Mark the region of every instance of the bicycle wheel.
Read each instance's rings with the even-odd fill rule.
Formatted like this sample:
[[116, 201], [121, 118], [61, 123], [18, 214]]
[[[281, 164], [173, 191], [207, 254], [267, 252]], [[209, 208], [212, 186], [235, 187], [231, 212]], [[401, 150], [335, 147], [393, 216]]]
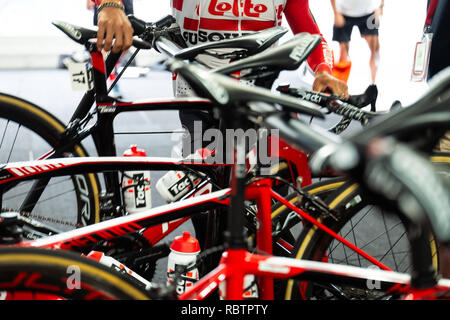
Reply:
[[[273, 245], [274, 255], [290, 256], [294, 247], [297, 238], [303, 227], [300, 216], [296, 213], [292, 212], [286, 205], [276, 202], [273, 206], [271, 215], [274, 241]], [[337, 177], [314, 183], [303, 188], [303, 190], [314, 196], [324, 199], [330, 194], [343, 185], [346, 181], [346, 179], [342, 177]], [[285, 197], [288, 202], [295, 204], [299, 199], [298, 194], [290, 194]]]
[[124, 274], [102, 265], [91, 259], [82, 257], [74, 253], [67, 251], [30, 248], [1, 248], [0, 253], [0, 299], [25, 300], [59, 299], [78, 300], [108, 300], [112, 299], [129, 300], [145, 300], [149, 299], [144, 289], [138, 286]]
[[[23, 205], [26, 198], [35, 181], [22, 182], [3, 193], [3, 202], [2, 207], [14, 210], [21, 210], [30, 214], [37, 219], [48, 223], [54, 227], [63, 231], [77, 227], [94, 223], [100, 221], [99, 194], [99, 184], [97, 178], [94, 174], [82, 174], [69, 176], [53, 178], [46, 184], [40, 197], [35, 201], [27, 201], [28, 206]], [[61, 122], [43, 109], [25, 100], [6, 94], [0, 94], [0, 163], [7, 163], [19, 161], [36, 160], [59, 145], [59, 138], [66, 128]], [[72, 149], [62, 155], [66, 157], [75, 156], [86, 156], [86, 152], [81, 145], [77, 145]]]
[[[325, 200], [326, 204], [331, 208], [339, 212], [337, 219], [329, 216], [318, 216], [319, 221], [390, 268], [395, 271], [407, 273], [411, 271], [409, 246], [404, 223], [396, 216], [374, 205], [360, 191], [357, 183], [347, 182]], [[299, 237], [292, 253], [292, 258], [321, 261], [325, 258], [329, 263], [343, 264], [367, 268], [376, 268], [373, 264], [338, 241], [320, 229], [310, 224], [306, 224]], [[345, 297], [352, 299], [376, 299], [383, 295], [374, 290], [342, 287], [333, 286], [332, 290], [321, 285], [317, 285], [312, 282], [303, 282], [290, 280], [285, 283], [284, 298], [289, 299], [307, 298], [330, 299], [335, 298], [337, 292], [340, 298]], [[432, 234], [428, 239], [422, 239], [429, 243], [429, 247], [432, 258], [431, 262], [437, 273], [439, 269], [438, 243]], [[448, 174], [450, 167], [450, 157], [442, 154], [431, 157], [433, 162], [439, 168], [439, 172]]]

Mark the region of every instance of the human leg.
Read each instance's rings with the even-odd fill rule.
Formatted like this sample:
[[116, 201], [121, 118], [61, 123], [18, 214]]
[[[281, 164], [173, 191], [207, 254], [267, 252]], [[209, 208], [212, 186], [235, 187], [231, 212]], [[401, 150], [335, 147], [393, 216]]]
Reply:
[[358, 19], [357, 25], [360, 31], [361, 35], [366, 41], [368, 44], [371, 54], [369, 61], [371, 76], [372, 83], [375, 83], [377, 74], [380, 56], [380, 46], [378, 30], [379, 28], [379, 18], [376, 12]]
[[372, 83], [375, 83], [379, 64], [380, 56], [380, 46], [379, 39], [378, 35], [365, 35], [367, 36], [363, 36], [367, 42], [370, 50], [371, 52], [369, 63], [371, 73], [371, 77]]

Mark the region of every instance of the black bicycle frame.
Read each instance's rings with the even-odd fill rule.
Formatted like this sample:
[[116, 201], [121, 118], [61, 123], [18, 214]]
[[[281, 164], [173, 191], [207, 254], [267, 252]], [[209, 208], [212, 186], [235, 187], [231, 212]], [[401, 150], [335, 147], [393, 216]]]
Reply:
[[[65, 152], [70, 150], [86, 138], [92, 136], [98, 156], [116, 156], [115, 140], [113, 123], [117, 115], [122, 112], [145, 111], [174, 110], [181, 110], [212, 111], [212, 105], [209, 100], [192, 98], [182, 99], [173, 99], [153, 102], [141, 103], [120, 102], [108, 96], [107, 91], [106, 79], [112, 71], [120, 58], [121, 53], [115, 54], [111, 52], [105, 60], [94, 44], [89, 42], [86, 46], [91, 56], [93, 64], [93, 73], [94, 87], [85, 94], [76, 109], [62, 136], [59, 145], [45, 159], [62, 157]], [[105, 189], [114, 208], [121, 208], [121, 186], [118, 172], [104, 172]], [[26, 211], [32, 211], [50, 179], [43, 178], [34, 182], [20, 209]], [[80, 122], [88, 116], [94, 102], [96, 102], [97, 118], [95, 124], [85, 129], [81, 128]]]

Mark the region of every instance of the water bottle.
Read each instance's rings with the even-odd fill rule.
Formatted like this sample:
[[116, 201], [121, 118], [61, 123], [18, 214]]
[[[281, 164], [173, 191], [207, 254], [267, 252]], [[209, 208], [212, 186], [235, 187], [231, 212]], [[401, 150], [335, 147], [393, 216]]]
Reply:
[[136, 280], [145, 288], [148, 289], [152, 287], [152, 283], [142, 277], [130, 269], [117, 260], [111, 257], [106, 255], [102, 252], [98, 251], [91, 251], [87, 256], [87, 257], [97, 261], [100, 263], [117, 271], [125, 273]]
[[[151, 199], [151, 188], [150, 171], [141, 171], [127, 171], [123, 173], [122, 184], [123, 197], [126, 210], [129, 214], [140, 212], [152, 208]], [[142, 149], [138, 149], [136, 145], [132, 145], [124, 152], [123, 156], [128, 157], [147, 157], [146, 152]]]
[[[254, 275], [245, 275], [244, 280], [244, 288], [243, 299], [248, 300], [258, 299], [259, 296], [257, 283]], [[221, 300], [224, 300], [226, 296], [226, 282], [222, 281], [219, 285], [219, 296]]]
[[171, 251], [168, 257], [167, 274], [167, 283], [172, 284], [176, 276], [175, 272], [178, 267], [188, 268], [189, 269], [178, 278], [178, 281], [175, 285], [177, 294], [179, 295], [183, 293], [192, 286], [199, 278], [198, 270], [195, 266], [197, 261], [197, 257], [200, 252], [200, 246], [198, 240], [190, 235], [190, 232], [182, 232], [184, 233], [180, 236], [175, 237], [170, 247]]
[[[178, 200], [198, 185], [202, 181], [202, 177], [191, 172], [177, 171], [169, 171], [161, 178], [156, 182], [156, 189], [164, 200], [168, 203], [174, 202]], [[185, 160], [196, 160], [198, 161], [204, 159], [212, 153], [207, 148], [198, 150], [193, 154], [189, 155]], [[212, 185], [208, 183], [195, 193], [194, 196], [210, 193], [212, 189]]]

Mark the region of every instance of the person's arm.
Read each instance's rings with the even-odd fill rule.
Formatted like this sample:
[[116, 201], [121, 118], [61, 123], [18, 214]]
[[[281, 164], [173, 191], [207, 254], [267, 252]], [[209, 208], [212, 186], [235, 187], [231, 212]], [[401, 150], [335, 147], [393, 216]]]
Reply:
[[[123, 9], [118, 7], [104, 7], [98, 14], [98, 22], [97, 45], [99, 51], [103, 50], [108, 51], [112, 49], [112, 52], [116, 53], [127, 50], [132, 45], [133, 35], [133, 29]], [[123, 5], [121, 0], [95, 0], [96, 5], [99, 6], [105, 3], [115, 3]], [[113, 48], [112, 45], [114, 37], [116, 39]]]
[[334, 25], [337, 27], [343, 27], [345, 24], [345, 19], [343, 15], [337, 10], [336, 1], [337, 0], [330, 0], [334, 15]]
[[334, 14], [335, 13], [337, 12], [336, 5], [336, 1], [334, 0], [330, 0]]
[[309, 9], [309, 0], [287, 0], [287, 1], [284, 11], [285, 16], [294, 34], [305, 32], [312, 34], [317, 34], [322, 37], [322, 41], [316, 49], [311, 54], [307, 60], [308, 64], [315, 74], [316, 78], [313, 85], [313, 90], [318, 91], [323, 91], [330, 90], [334, 93], [346, 97], [348, 96], [348, 89], [346, 83], [337, 79], [332, 76], [333, 60], [332, 52], [322, 35]]

